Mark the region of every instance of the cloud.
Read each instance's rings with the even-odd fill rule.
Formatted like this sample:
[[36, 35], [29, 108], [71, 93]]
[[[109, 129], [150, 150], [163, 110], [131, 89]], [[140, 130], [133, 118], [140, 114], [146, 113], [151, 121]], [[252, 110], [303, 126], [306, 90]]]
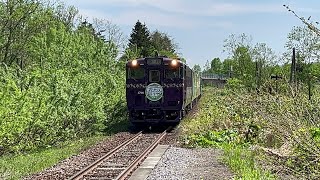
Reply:
[[319, 9], [309, 8], [297, 8], [296, 12], [300, 13], [298, 12], [307, 13], [320, 13], [320, 10]]
[[172, 2], [168, 0], [164, 0], [161, 4], [152, 5], [150, 2], [149, 6], [154, 6], [164, 11], [180, 14], [198, 16], [226, 16], [240, 14], [264, 13], [274, 13], [283, 12], [281, 4], [261, 3], [248, 4], [240, 3], [232, 3], [220, 2], [208, 1], [204, 0], [199, 3], [199, 1], [184, 1], [180, 0]]
[[88, 9], [80, 9], [80, 13], [83, 14], [84, 17], [93, 18], [105, 19], [110, 20], [114, 23], [122, 25], [132, 25], [138, 20], [145, 23], [149, 25], [154, 25], [168, 27], [186, 28], [190, 28], [198, 23], [192, 23], [187, 19], [182, 17], [176, 16], [172, 16], [168, 14], [158, 13], [160, 12], [142, 11], [138, 11], [136, 10], [128, 12], [123, 12], [119, 14], [115, 15], [116, 14], [108, 14], [101, 11], [94, 10]]
[[93, 1], [81, 0], [77, 0], [76, 3], [81, 4], [85, 6], [93, 5], [94, 4], [98, 7], [108, 6], [112, 6], [125, 8], [129, 8], [145, 7], [145, 9], [154, 10], [159, 10], [172, 13], [188, 15], [205, 16], [219, 16], [239, 14], [262, 13], [266, 13], [283, 12], [283, 8], [281, 3], [263, 3], [259, 2], [247, 4], [243, 3], [228, 3], [219, 1], [205, 0], [200, 1], [202, 2], [191, 0], [97, 0]]
[[232, 27], [232, 23], [227, 21], [221, 21], [207, 22], [202, 19], [199, 19], [190, 17], [186, 17], [177, 15], [173, 15], [150, 10], [144, 11], [135, 10], [127, 12], [123, 12], [119, 14], [109, 14], [102, 11], [95, 10], [89, 9], [80, 9], [80, 13], [83, 17], [91, 19], [94, 18], [110, 20], [111, 22], [122, 25], [133, 25], [138, 20], [147, 24], [150, 25], [166, 27], [171, 27], [183, 29], [190, 29], [203, 26], [215, 27], [224, 28], [228, 28]]
[[91, 1], [85, 0], [64, 0], [70, 4], [75, 4], [79, 9], [81, 14], [85, 17], [91, 18], [95, 17], [101, 19], [106, 19], [111, 21], [114, 23], [122, 25], [133, 25], [138, 20], [142, 21], [149, 25], [161, 26], [164, 27], [185, 28], [189, 29], [199, 27], [229, 29], [233, 27], [233, 23], [229, 20], [232, 16], [245, 14], [270, 13], [285, 12], [281, 4], [264, 3], [258, 2], [249, 4], [234, 2], [236, 3], [208, 0], [202, 0], [201, 2], [192, 0], [95, 0]]

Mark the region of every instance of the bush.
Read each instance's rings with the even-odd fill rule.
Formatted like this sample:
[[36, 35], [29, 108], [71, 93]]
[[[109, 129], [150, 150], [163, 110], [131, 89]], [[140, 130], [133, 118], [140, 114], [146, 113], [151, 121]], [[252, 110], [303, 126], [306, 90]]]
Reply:
[[227, 82], [226, 87], [230, 89], [239, 89], [244, 88], [243, 82], [239, 79], [235, 78], [231, 78], [227, 80]]

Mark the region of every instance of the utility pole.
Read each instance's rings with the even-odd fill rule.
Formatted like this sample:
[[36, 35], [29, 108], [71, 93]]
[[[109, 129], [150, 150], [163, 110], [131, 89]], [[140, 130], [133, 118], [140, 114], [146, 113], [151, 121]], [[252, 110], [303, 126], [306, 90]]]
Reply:
[[295, 82], [296, 70], [296, 63], [295, 52], [295, 48], [293, 48], [292, 61], [291, 65], [290, 80], [290, 84], [294, 83]]

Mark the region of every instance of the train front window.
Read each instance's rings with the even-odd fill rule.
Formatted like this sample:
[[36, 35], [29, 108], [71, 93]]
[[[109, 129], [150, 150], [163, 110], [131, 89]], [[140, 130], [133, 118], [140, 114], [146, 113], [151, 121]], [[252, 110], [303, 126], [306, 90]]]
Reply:
[[165, 70], [165, 78], [167, 79], [180, 78], [180, 68], [175, 68], [167, 67]]
[[160, 82], [160, 71], [158, 70], [150, 70], [149, 73], [149, 81], [152, 82]]
[[129, 68], [128, 78], [131, 79], [142, 79], [144, 77], [145, 71], [143, 68], [139, 67], [134, 67], [136, 68]]

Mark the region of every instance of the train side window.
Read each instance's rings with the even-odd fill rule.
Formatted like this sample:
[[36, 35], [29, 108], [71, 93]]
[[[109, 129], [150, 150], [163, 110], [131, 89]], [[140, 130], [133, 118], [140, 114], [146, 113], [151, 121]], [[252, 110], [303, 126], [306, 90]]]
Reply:
[[160, 80], [160, 71], [158, 70], [150, 70], [149, 73], [149, 81], [152, 82], [159, 82]]
[[131, 79], [141, 79], [145, 76], [144, 75], [145, 72], [143, 68], [138, 67], [136, 68], [129, 68], [128, 78]]
[[180, 77], [183, 78], [184, 78], [185, 74], [184, 76], [185, 72], [184, 69], [181, 65], [180, 70]]

